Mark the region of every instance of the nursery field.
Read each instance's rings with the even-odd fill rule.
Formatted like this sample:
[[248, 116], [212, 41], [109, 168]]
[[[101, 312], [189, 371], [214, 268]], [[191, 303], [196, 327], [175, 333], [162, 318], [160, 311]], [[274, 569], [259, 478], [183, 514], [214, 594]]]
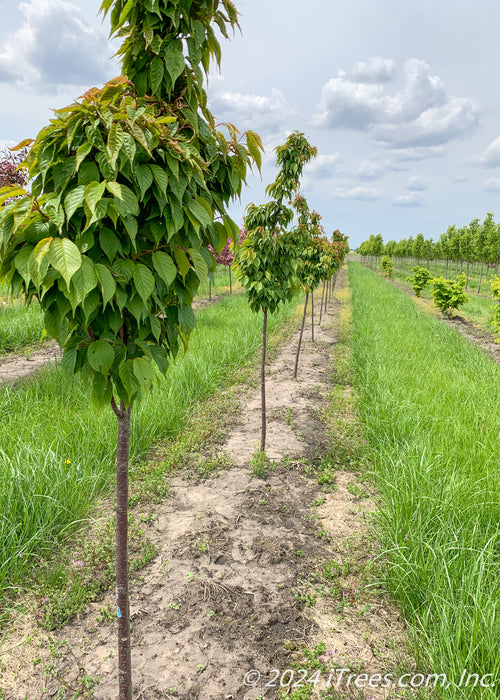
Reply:
[[[500, 695], [492, 680], [500, 678], [498, 547], [499, 529], [500, 367], [446, 324], [421, 310], [413, 299], [358, 263], [351, 263], [339, 276], [334, 296], [312, 343], [309, 315], [297, 379], [292, 378], [302, 307], [291, 303], [269, 318], [267, 462], [256, 453], [260, 423], [258, 376], [261, 316], [250, 312], [241, 294], [197, 310], [197, 325], [188, 354], [178, 360], [161, 385], [135, 411], [132, 430], [131, 496], [132, 648], [135, 699], [172, 698], [307, 698], [492, 700]], [[56, 366], [0, 392], [1, 467], [3, 626], [0, 677], [0, 696], [6, 700], [115, 697], [116, 671], [113, 578], [112, 468], [116, 422], [110, 410], [96, 415], [83, 384], [65, 381]]]

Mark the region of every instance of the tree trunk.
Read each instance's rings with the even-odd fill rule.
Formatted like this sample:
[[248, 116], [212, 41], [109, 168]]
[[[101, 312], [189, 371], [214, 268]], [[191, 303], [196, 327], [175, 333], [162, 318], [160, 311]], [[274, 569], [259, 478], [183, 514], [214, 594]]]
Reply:
[[311, 308], [312, 328], [312, 340], [313, 344], [315, 342], [314, 331], [314, 292], [312, 289], [311, 294]]
[[211, 302], [212, 298], [212, 288], [211, 281], [209, 278], [209, 302]]
[[468, 289], [469, 275], [470, 260], [468, 259], [467, 258], [466, 275], [466, 281], [465, 290], [467, 290]]
[[118, 632], [118, 662], [119, 700], [132, 700], [132, 681], [129, 602], [128, 579], [128, 474], [130, 430], [130, 408], [126, 409], [122, 401], [119, 409], [114, 408], [118, 421], [117, 459], [116, 465], [117, 485], [116, 522], [116, 589]]
[[298, 345], [296, 354], [295, 365], [294, 369], [293, 378], [297, 377], [299, 358], [303, 334], [305, 323], [306, 314], [308, 301], [308, 294], [306, 291], [306, 296], [303, 315], [301, 328], [300, 332]]
[[228, 293], [232, 294], [232, 281], [231, 270], [231, 266], [229, 266], [229, 276], [230, 292]]
[[480, 276], [478, 288], [478, 294], [480, 293], [482, 282], [483, 275], [484, 269], [484, 262], [481, 263]]
[[263, 342], [261, 368], [261, 419], [262, 423], [261, 438], [261, 451], [264, 452], [266, 443], [266, 400], [265, 377], [266, 348], [267, 332], [267, 308], [264, 309], [263, 330]]
[[320, 313], [319, 324], [321, 324], [322, 318], [324, 301], [325, 289], [325, 282], [323, 282], [322, 294], [320, 306]]
[[448, 269], [449, 261], [447, 257], [446, 262], [446, 266], [445, 277], [448, 278]]

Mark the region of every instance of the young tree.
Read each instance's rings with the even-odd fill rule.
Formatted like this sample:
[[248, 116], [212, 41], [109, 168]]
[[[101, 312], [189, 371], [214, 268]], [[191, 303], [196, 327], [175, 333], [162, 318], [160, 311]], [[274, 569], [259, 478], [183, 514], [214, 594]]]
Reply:
[[405, 279], [410, 282], [414, 291], [416, 296], [420, 297], [422, 291], [432, 279], [432, 275], [427, 268], [422, 268], [418, 266], [412, 266], [413, 277], [406, 277]]
[[287, 229], [294, 217], [294, 211], [287, 205], [297, 191], [304, 166], [317, 152], [316, 148], [312, 147], [301, 132], [293, 132], [283, 145], [277, 147], [277, 163], [280, 168], [276, 180], [267, 187], [266, 192], [272, 199], [268, 203], [261, 205], [252, 204], [248, 206], [244, 224], [249, 233], [235, 255], [234, 268], [245, 289], [250, 308], [256, 312], [263, 311], [263, 345], [261, 367], [262, 424], [260, 449], [264, 453], [266, 442], [266, 415], [265, 370], [267, 326], [267, 315], [277, 310], [281, 304], [292, 299], [301, 287], [297, 277], [297, 261], [294, 245], [294, 236]]
[[468, 301], [468, 297], [464, 290], [466, 282], [466, 274], [459, 274], [456, 281], [444, 279], [443, 277], [435, 278], [431, 280], [434, 305], [450, 318], [453, 310], [458, 308]]
[[63, 347], [62, 367], [70, 374], [81, 372], [91, 381], [95, 402], [112, 408], [118, 418], [116, 576], [118, 631], [119, 700], [132, 699], [128, 589], [127, 523], [130, 416], [132, 406], [154, 383], [158, 372], [165, 373], [181, 342], [186, 347], [195, 320], [191, 304], [196, 291], [214, 264], [208, 245], [220, 251], [229, 236], [238, 237], [238, 228], [228, 215], [225, 207], [241, 190], [249, 163], [260, 163], [260, 139], [249, 131], [244, 146], [234, 126], [227, 125], [228, 136], [216, 129], [204, 90], [202, 67], [207, 72], [211, 58], [220, 61], [220, 47], [213, 28], [217, 25], [224, 36], [238, 24], [236, 11], [230, 0], [214, 0], [210, 4], [181, 0], [135, 2], [104, 0], [102, 10], [111, 13], [112, 32], [126, 38], [119, 52], [125, 75], [98, 89], [91, 89], [77, 102], [59, 111], [32, 144], [25, 165], [32, 180], [31, 195], [14, 185], [0, 191], [0, 204], [15, 195], [23, 196], [0, 209], [0, 270], [11, 289], [39, 299], [47, 330]]
[[392, 261], [389, 255], [384, 255], [381, 260], [381, 266], [384, 272], [384, 276], [389, 278], [392, 276], [393, 270], [393, 266]]

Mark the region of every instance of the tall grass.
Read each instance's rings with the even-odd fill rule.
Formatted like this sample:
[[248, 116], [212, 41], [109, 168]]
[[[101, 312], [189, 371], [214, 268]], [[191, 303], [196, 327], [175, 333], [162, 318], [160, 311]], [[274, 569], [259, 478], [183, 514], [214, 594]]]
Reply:
[[[67, 380], [58, 368], [54, 367], [15, 388], [4, 388], [0, 394], [0, 590], [19, 584], [37, 558], [53, 550], [89, 511], [98, 496], [110, 489], [113, 481], [116, 440], [116, 419], [111, 409], [97, 412], [91, 404], [88, 388], [81, 379]], [[197, 313], [197, 325], [190, 342], [189, 352], [172, 366], [159, 388], [145, 398], [132, 413], [131, 460], [147, 453], [154, 441], [177, 434], [181, 430], [194, 403], [223, 387], [228, 372], [248, 359], [261, 343], [262, 317], [249, 311], [245, 297], [238, 294]], [[293, 312], [294, 306], [289, 305], [268, 319], [271, 332]]]
[[13, 303], [0, 300], [0, 356], [6, 353], [14, 351], [26, 346], [40, 342], [44, 326], [43, 316], [37, 303], [35, 302], [27, 308], [20, 302]]
[[[456, 685], [465, 671], [500, 680], [500, 498], [500, 367], [439, 320], [420, 311], [414, 301], [359, 264], [350, 263], [350, 277], [353, 290], [354, 357], [367, 436], [373, 450], [374, 470], [383, 498], [383, 509], [378, 521], [386, 559], [387, 583], [415, 634], [419, 664], [430, 671], [445, 674]], [[436, 698], [500, 698], [500, 682], [495, 687], [435, 689]]]

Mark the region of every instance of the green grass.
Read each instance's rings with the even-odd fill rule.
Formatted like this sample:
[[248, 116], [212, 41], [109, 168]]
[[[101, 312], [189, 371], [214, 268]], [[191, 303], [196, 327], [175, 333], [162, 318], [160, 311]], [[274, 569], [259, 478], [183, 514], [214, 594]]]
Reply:
[[[375, 477], [384, 501], [378, 524], [386, 563], [387, 583], [415, 634], [418, 665], [436, 673], [444, 673], [457, 684], [464, 670], [500, 679], [500, 626], [498, 616], [500, 605], [500, 469], [500, 367], [438, 319], [420, 311], [414, 301], [358, 263], [350, 263], [350, 277], [353, 291], [354, 355], [361, 410], [373, 456]], [[435, 691], [438, 698], [500, 698], [500, 682], [493, 688], [453, 688]]]
[[[58, 368], [52, 368], [17, 387], [0, 390], [0, 514], [0, 590], [15, 586], [29, 578], [32, 567], [38, 564], [39, 558], [49, 556], [88, 514], [98, 496], [109, 491], [113, 483], [116, 440], [116, 419], [111, 409], [96, 413], [90, 402], [88, 389], [80, 379], [66, 380]], [[191, 339], [189, 352], [170, 369], [160, 388], [146, 398], [132, 414], [131, 458], [136, 460], [148, 453], [153, 443], [181, 432], [196, 402], [213, 394], [226, 384], [234, 369], [248, 360], [261, 343], [262, 317], [250, 312], [244, 296], [237, 294], [197, 313], [197, 326]], [[294, 305], [289, 305], [268, 320], [271, 334], [293, 313]]]
[[[13, 300], [5, 296], [5, 288], [0, 285], [0, 357], [5, 354], [19, 350], [28, 346], [33, 346], [41, 343], [44, 324], [43, 315], [36, 300], [28, 308], [20, 300]], [[229, 294], [229, 275], [228, 268], [219, 265], [215, 271], [212, 286], [212, 296]], [[198, 298], [206, 298], [209, 294], [209, 285], [208, 280], [200, 287]], [[241, 286], [232, 274], [232, 284], [233, 292], [240, 290]]]
[[37, 303], [33, 303], [30, 307], [25, 307], [24, 304], [18, 302], [14, 303], [0, 299], [0, 356], [7, 353], [18, 350], [28, 345], [32, 345], [40, 343], [44, 327], [43, 316]]

